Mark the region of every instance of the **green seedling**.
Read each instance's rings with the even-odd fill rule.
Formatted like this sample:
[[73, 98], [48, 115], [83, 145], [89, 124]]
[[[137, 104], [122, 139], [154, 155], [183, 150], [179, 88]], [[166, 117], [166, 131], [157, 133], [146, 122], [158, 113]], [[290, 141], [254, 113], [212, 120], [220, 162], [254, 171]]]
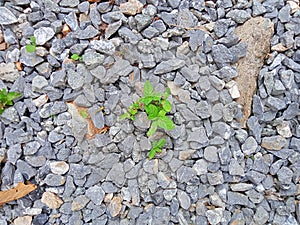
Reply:
[[21, 96], [21, 93], [14, 92], [10, 92], [8, 93], [6, 89], [2, 89], [1, 91], [0, 89], [0, 114], [2, 114], [3, 113], [5, 108], [9, 108], [8, 107], [13, 105], [13, 100]]
[[155, 93], [152, 84], [148, 81], [146, 81], [144, 87], [144, 96], [130, 106], [128, 112], [121, 115], [121, 119], [129, 118], [134, 121], [136, 115], [139, 110], [147, 112], [148, 119], [152, 121], [151, 126], [147, 134], [148, 138], [154, 134], [158, 127], [160, 127], [166, 130], [171, 130], [175, 127], [173, 122], [170, 118], [165, 115], [172, 110], [172, 106], [169, 100], [167, 100], [170, 94], [170, 90], [168, 87], [164, 93]]
[[150, 149], [149, 155], [149, 159], [151, 159], [157, 154], [155, 153], [160, 153], [162, 152], [162, 148], [165, 144], [166, 143], [166, 139], [163, 138], [158, 141], [153, 141], [151, 151]]
[[82, 118], [87, 119], [89, 116], [88, 112], [84, 110], [80, 110], [79, 112]]
[[76, 61], [79, 61], [77, 60], [82, 61], [82, 56], [81, 56], [77, 54], [72, 54], [71, 56], [71, 60], [72, 59]]
[[31, 53], [35, 52], [36, 48], [36, 39], [33, 35], [32, 37], [31, 35], [30, 40], [31, 43], [26, 45], [26, 48], [27, 52]]
[[[136, 114], [140, 111], [145, 111], [149, 120], [152, 121], [150, 128], [147, 133], [148, 138], [153, 135], [159, 127], [166, 130], [172, 130], [175, 126], [173, 122], [170, 118], [165, 115], [172, 110], [172, 106], [169, 100], [166, 99], [171, 95], [169, 87], [166, 89], [165, 93], [158, 93], [154, 92], [154, 89], [152, 85], [149, 81], [146, 81], [144, 87], [144, 96], [138, 100], [129, 107], [128, 112], [125, 113], [119, 118], [124, 119], [128, 118], [134, 121]], [[159, 148], [151, 148], [152, 151], [148, 157], [153, 158], [156, 152], [160, 152], [159, 151], [163, 145]], [[165, 141], [158, 143], [165, 143]]]

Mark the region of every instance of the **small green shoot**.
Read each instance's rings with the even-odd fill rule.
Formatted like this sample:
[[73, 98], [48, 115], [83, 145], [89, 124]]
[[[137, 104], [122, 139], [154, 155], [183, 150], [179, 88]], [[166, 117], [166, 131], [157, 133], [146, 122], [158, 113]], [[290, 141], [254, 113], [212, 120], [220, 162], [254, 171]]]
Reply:
[[[128, 111], [120, 116], [120, 119], [124, 119], [128, 118], [134, 121], [136, 114], [140, 111], [145, 111], [149, 120], [152, 121], [150, 128], [147, 133], [147, 136], [150, 137], [154, 134], [159, 127], [165, 130], [171, 130], [175, 128], [175, 126], [173, 122], [166, 114], [170, 112], [172, 108], [172, 106], [169, 100], [167, 100], [171, 93], [169, 88], [166, 89], [165, 93], [158, 93], [154, 92], [154, 88], [150, 82], [146, 81], [144, 85], [144, 96], [139, 99], [129, 107]], [[160, 151], [166, 140], [161, 139], [158, 143], [163, 143], [162, 147], [155, 147], [154, 143], [150, 152], [149, 157], [150, 159], [154, 157], [155, 153]]]
[[71, 60], [72, 59], [76, 61], [79, 61], [77, 60], [82, 61], [82, 56], [81, 56], [77, 54], [72, 54], [71, 56]]
[[0, 89], [0, 114], [2, 114], [3, 113], [5, 108], [9, 108], [8, 107], [13, 105], [13, 100], [21, 96], [21, 93], [14, 92], [10, 92], [8, 93], [6, 89], [2, 89], [1, 91]]
[[27, 44], [26, 47], [27, 52], [31, 53], [35, 52], [36, 48], [36, 38], [33, 36], [31, 36], [30, 39], [30, 44]]
[[88, 112], [85, 110], [80, 110], [79, 112], [82, 118], [87, 119], [89, 116]]
[[144, 87], [144, 96], [130, 106], [128, 112], [123, 114], [120, 118], [123, 119], [129, 118], [134, 121], [136, 115], [139, 110], [147, 112], [148, 119], [152, 121], [151, 126], [147, 134], [148, 138], [154, 134], [158, 127], [160, 127], [166, 130], [171, 130], [175, 127], [173, 122], [170, 118], [165, 115], [171, 111], [172, 107], [171, 103], [167, 99], [171, 93], [169, 88], [166, 89], [165, 93], [155, 93], [152, 84], [148, 81], [146, 81]]
[[165, 144], [166, 143], [166, 139], [163, 138], [158, 141], [153, 141], [151, 151], [150, 149], [149, 155], [149, 159], [153, 159], [153, 157], [157, 154], [155, 153], [160, 153], [162, 152], [162, 148]]

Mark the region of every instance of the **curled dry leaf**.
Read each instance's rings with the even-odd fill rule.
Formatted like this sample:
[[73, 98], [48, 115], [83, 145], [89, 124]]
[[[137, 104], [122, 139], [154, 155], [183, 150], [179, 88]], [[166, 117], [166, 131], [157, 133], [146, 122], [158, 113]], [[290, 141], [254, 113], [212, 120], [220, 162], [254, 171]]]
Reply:
[[36, 189], [37, 187], [36, 185], [32, 184], [25, 184], [20, 182], [17, 186], [9, 190], [1, 191], [0, 192], [0, 206], [1, 206], [6, 203], [19, 199], [25, 196]]

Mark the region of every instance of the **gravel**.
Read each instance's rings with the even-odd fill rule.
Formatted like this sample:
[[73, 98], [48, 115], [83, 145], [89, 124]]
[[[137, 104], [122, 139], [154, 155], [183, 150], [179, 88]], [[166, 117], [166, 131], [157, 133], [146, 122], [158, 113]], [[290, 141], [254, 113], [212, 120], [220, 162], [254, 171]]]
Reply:
[[[0, 117], [0, 128], [1, 191], [7, 190], [24, 181], [37, 184], [38, 189], [21, 199], [3, 205], [0, 211], [0, 224], [85, 224], [89, 225], [114, 224], [204, 224], [267, 224], [296, 225], [300, 223], [299, 198], [299, 159], [300, 137], [299, 121], [300, 46], [299, 5], [293, 1], [215, 1], [177, 0], [81, 1], [77, 0], [45, 1], [0, 1], [0, 87], [23, 94]], [[238, 27], [256, 17], [266, 18], [276, 27], [271, 39], [271, 49], [256, 77], [254, 93], [248, 93], [252, 103], [250, 117], [242, 125], [243, 106], [238, 103], [243, 91], [236, 81], [240, 74], [237, 66], [244, 58], [251, 47], [242, 41], [235, 31]], [[148, 139], [146, 133], [151, 124], [145, 112], [137, 113], [135, 121], [118, 119], [134, 101], [143, 95], [143, 84], [147, 79], [153, 84], [156, 92], [163, 92], [166, 87], [170, 87], [172, 108], [168, 116], [175, 122], [175, 130], [165, 132], [160, 128], [155, 135], [166, 138], [166, 144], [153, 160], [148, 159], [152, 138]], [[36, 38], [36, 50], [32, 53], [27, 52], [26, 47], [32, 35]], [[71, 54], [78, 54], [83, 59], [72, 61]]]

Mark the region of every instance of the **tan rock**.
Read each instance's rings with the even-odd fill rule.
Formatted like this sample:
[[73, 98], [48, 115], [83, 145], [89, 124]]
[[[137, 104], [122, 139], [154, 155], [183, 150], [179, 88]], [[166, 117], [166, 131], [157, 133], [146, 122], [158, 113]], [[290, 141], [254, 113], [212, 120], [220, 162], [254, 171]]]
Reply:
[[50, 168], [51, 172], [55, 174], [62, 175], [66, 173], [69, 169], [69, 165], [66, 162], [62, 161], [59, 161], [55, 162], [51, 162], [50, 164]]
[[182, 150], [184, 151], [179, 151], [179, 160], [185, 160], [190, 159], [193, 154], [194, 154], [196, 150]]
[[262, 140], [261, 146], [269, 150], [280, 150], [285, 146], [287, 142], [286, 139], [278, 135], [277, 136], [265, 137]]
[[129, 0], [129, 1], [125, 3], [121, 3], [120, 6], [120, 8], [121, 12], [127, 15], [136, 15], [137, 13], [141, 13], [143, 8], [143, 4], [140, 2], [136, 0]]
[[54, 193], [47, 191], [49, 192], [44, 192], [42, 196], [41, 201], [43, 203], [47, 206], [52, 209], [56, 209], [60, 207], [63, 203], [63, 202], [60, 197], [59, 197]]
[[13, 224], [16, 225], [31, 225], [32, 219], [32, 217], [30, 216], [24, 216], [22, 217], [18, 217], [15, 219]]
[[279, 135], [280, 134], [282, 137], [287, 138], [288, 138], [292, 136], [292, 131], [291, 133], [290, 125], [288, 121], [283, 121], [282, 123], [276, 126], [276, 129]]
[[115, 196], [117, 197], [114, 197], [110, 203], [109, 202], [108, 209], [109, 211], [111, 216], [114, 217], [120, 214], [122, 207], [122, 198], [119, 196]]
[[0, 63], [0, 69], [1, 67], [0, 74], [0, 79], [11, 82], [15, 81], [20, 75], [19, 72], [16, 67], [14, 63]]
[[236, 101], [243, 106], [243, 116], [240, 122], [242, 127], [246, 127], [246, 122], [251, 113], [252, 102], [252, 98], [257, 88], [257, 79], [260, 70], [264, 63], [264, 59], [270, 50], [270, 41], [272, 36], [274, 32], [274, 24], [268, 19], [261, 17], [257, 17], [250, 19], [242, 25], [236, 28], [235, 33], [243, 43], [244, 41], [247, 45], [247, 52], [246, 56], [238, 61], [235, 66], [237, 67], [238, 75], [235, 79], [241, 96]]

